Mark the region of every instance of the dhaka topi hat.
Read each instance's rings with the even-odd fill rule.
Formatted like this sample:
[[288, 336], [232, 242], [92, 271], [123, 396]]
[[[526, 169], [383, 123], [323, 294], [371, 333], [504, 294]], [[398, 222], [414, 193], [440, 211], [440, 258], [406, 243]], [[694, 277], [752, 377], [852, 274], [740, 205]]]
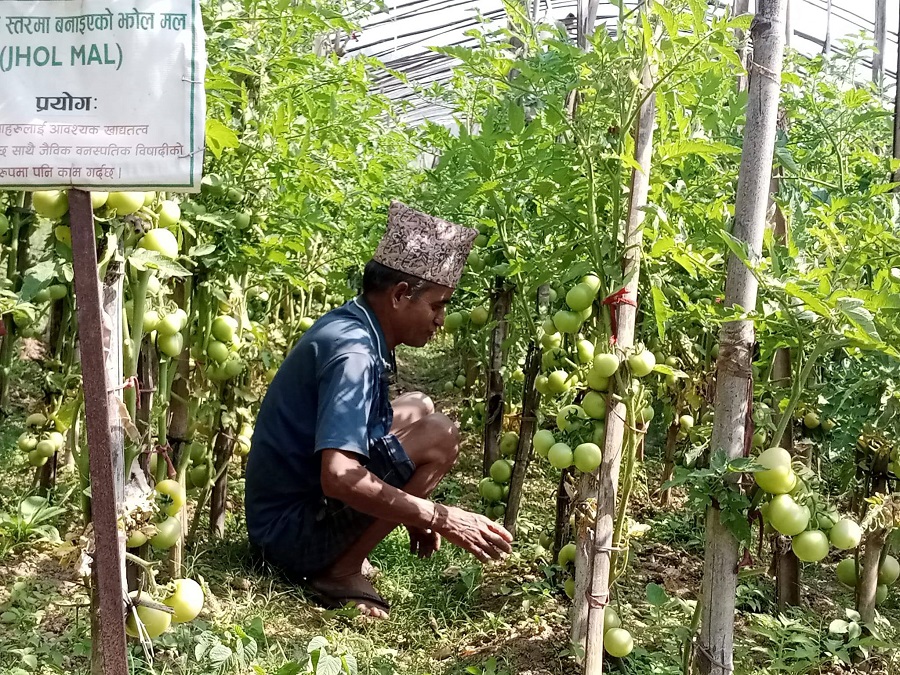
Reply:
[[398, 201], [392, 201], [389, 208], [388, 225], [373, 257], [375, 261], [392, 269], [412, 275], [443, 286], [454, 288], [458, 283], [477, 231], [415, 210]]

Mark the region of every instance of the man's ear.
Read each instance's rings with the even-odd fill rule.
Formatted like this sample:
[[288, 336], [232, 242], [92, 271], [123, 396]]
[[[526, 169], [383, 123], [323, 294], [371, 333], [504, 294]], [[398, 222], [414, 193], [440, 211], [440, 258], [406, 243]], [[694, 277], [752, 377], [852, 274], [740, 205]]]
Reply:
[[409, 295], [410, 286], [406, 281], [398, 283], [394, 286], [391, 294], [392, 306], [397, 307], [403, 299]]

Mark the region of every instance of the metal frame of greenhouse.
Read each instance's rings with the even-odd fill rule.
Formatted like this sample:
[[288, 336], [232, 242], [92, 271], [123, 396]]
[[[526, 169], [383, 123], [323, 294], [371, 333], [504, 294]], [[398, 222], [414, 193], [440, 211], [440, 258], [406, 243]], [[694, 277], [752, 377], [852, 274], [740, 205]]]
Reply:
[[[364, 21], [361, 30], [347, 39], [345, 50], [348, 55], [362, 54], [379, 59], [387, 68], [400, 72], [419, 87], [447, 84], [452, 76], [452, 69], [459, 62], [449, 56], [432, 51], [431, 47], [477, 46], [477, 39], [465, 33], [474, 30], [489, 31], [505, 24], [506, 14], [502, 0], [387, 0], [385, 9], [374, 14]], [[865, 0], [855, 3], [844, 0], [791, 0], [789, 27], [792, 48], [808, 56], [826, 51], [841, 53], [843, 40], [865, 34], [874, 43], [876, 7], [881, 0]], [[428, 100], [388, 72], [376, 75], [376, 87], [383, 94], [405, 107], [403, 118], [412, 124], [427, 120], [444, 124], [451, 120], [452, 112], [433, 101]], [[576, 33], [579, 0], [529, 0], [532, 13], [538, 20], [564, 27], [574, 41]], [[887, 0], [886, 44], [884, 58], [886, 95], [893, 88], [896, 77], [899, 8], [900, 0]], [[597, 24], [613, 28], [618, 8], [607, 0], [599, 2]], [[709, 1], [710, 12], [723, 12], [726, 3]], [[873, 51], [865, 59], [865, 67], [871, 70]], [[632, 0], [624, 4], [633, 8], [637, 3]]]

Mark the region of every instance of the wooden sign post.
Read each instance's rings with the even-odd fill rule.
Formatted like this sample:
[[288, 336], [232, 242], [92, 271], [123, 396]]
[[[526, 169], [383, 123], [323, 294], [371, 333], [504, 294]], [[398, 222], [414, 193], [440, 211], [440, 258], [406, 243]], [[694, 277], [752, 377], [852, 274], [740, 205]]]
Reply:
[[117, 449], [113, 446], [112, 413], [110, 402], [111, 388], [108, 373], [107, 350], [121, 333], [114, 333], [110, 324], [105, 332], [91, 198], [87, 191], [69, 190], [69, 204], [79, 344], [82, 369], [90, 471], [92, 518], [95, 546], [92, 570], [93, 591], [98, 601], [96, 605], [100, 645], [94, 644], [93, 675], [120, 675], [127, 672], [125, 633], [125, 592], [122, 549], [117, 528], [117, 508], [121, 493], [117, 488], [123, 481], [121, 446]]

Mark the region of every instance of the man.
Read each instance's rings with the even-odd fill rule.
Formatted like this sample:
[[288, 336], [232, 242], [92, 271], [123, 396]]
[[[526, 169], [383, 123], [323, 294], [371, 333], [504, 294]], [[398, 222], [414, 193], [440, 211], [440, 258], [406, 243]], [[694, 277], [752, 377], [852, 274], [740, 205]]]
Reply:
[[363, 274], [363, 294], [321, 318], [298, 342], [277, 373], [260, 407], [246, 473], [246, 515], [250, 541], [266, 559], [293, 579], [306, 583], [326, 606], [337, 607], [352, 602], [363, 614], [384, 619], [390, 608], [366, 577], [367, 556], [399, 523], [408, 527], [411, 552], [426, 558], [439, 549], [442, 536], [486, 562], [510, 552], [511, 535], [502, 527], [481, 515], [431, 502], [427, 498], [455, 462], [459, 447], [458, 428], [448, 417], [436, 412], [429, 398], [417, 392], [389, 400], [389, 377], [395, 367], [393, 353], [396, 345], [424, 346], [443, 324], [445, 311], [477, 232], [427, 215], [394, 201], [390, 206], [388, 229]]

